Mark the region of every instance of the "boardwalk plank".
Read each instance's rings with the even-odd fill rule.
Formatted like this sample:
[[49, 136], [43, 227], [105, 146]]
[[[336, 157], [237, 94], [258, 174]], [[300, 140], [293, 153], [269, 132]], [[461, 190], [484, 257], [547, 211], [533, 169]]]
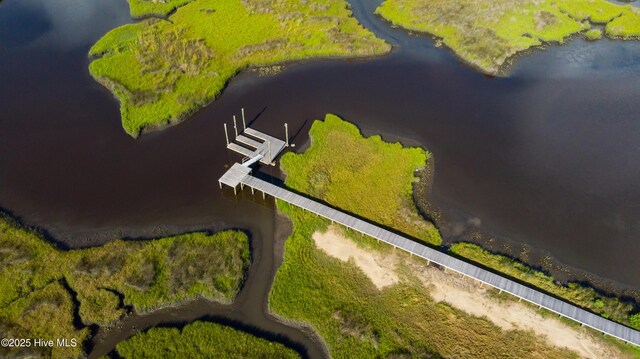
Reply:
[[385, 229], [327, 206], [264, 181], [243, 172], [245, 169], [234, 169], [235, 165], [219, 180], [225, 184], [237, 181], [277, 198], [306, 210], [317, 214], [359, 232], [390, 244], [411, 253], [472, 278], [556, 313], [588, 326], [599, 331], [640, 347], [640, 332], [607, 319], [528, 287], [492, 272], [486, 270], [391, 232]]

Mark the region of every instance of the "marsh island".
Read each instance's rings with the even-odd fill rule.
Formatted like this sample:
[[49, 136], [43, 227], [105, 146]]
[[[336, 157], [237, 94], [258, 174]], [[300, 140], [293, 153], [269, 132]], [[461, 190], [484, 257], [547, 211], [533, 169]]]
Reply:
[[207, 0], [152, 2], [133, 0], [131, 4], [132, 13], [137, 16], [151, 16], [164, 13], [168, 18], [152, 18], [117, 28], [109, 32], [90, 49], [90, 54], [94, 59], [90, 65], [90, 72], [95, 79], [111, 90], [120, 102], [122, 124], [128, 134], [136, 138], [143, 129], [165, 126], [180, 121], [215, 98], [222, 90], [229, 79], [239, 71], [249, 66], [262, 66], [313, 58], [364, 57], [382, 54], [390, 51], [390, 46], [362, 27], [352, 16], [344, 0], [327, 0], [308, 2], [282, 2], [227, 0], [219, 1]]
[[442, 43], [453, 50], [462, 60], [490, 74], [497, 74], [508, 59], [530, 48], [547, 43], [565, 43], [571, 35], [582, 34], [591, 41], [601, 37], [602, 31], [598, 27], [604, 27], [604, 33], [607, 37], [617, 39], [640, 39], [640, 9], [627, 5], [617, 5], [605, 0], [527, 0], [521, 1], [499, 0], [434, 1], [418, 0], [386, 0], [375, 12], [395, 25], [412, 31], [428, 33], [440, 39]]

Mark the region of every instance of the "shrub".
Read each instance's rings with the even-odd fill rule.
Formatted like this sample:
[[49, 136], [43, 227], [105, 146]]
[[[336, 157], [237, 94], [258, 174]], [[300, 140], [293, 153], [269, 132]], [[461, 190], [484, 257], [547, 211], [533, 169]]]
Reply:
[[640, 329], [640, 313], [637, 313], [629, 315], [629, 322], [631, 326], [635, 328]]

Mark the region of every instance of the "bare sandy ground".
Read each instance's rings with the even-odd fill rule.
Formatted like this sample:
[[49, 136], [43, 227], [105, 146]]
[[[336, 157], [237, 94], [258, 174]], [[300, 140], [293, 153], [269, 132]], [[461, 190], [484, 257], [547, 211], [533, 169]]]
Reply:
[[368, 276], [376, 287], [380, 289], [399, 282], [399, 278], [395, 270], [397, 260], [397, 256], [381, 256], [358, 247], [353, 241], [345, 237], [334, 227], [331, 227], [326, 233], [316, 232], [312, 236], [318, 248], [322, 249], [326, 253], [343, 261], [348, 261], [351, 257], [357, 266]]
[[[429, 289], [434, 301], [445, 302], [454, 307], [476, 316], [487, 318], [504, 330], [530, 330], [546, 339], [548, 343], [575, 351], [583, 358], [622, 358], [626, 356], [616, 348], [598, 339], [583, 329], [571, 327], [552, 317], [544, 317], [532, 308], [516, 302], [502, 301], [490, 296], [486, 289], [479, 282], [450, 273], [446, 273], [433, 266], [428, 266], [412, 261], [403, 260], [403, 264], [408, 265], [412, 273]], [[317, 247], [329, 255], [344, 261], [352, 260], [379, 290], [397, 283], [402, 279], [398, 274], [398, 265], [401, 259], [399, 254], [394, 253], [385, 255], [358, 247], [353, 241], [343, 235], [338, 227], [331, 226], [326, 233], [314, 232], [313, 237]]]

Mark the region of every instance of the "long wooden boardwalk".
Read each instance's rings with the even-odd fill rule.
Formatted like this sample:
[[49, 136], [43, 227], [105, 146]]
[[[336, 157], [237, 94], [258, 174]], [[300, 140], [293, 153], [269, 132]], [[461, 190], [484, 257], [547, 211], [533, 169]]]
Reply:
[[374, 238], [378, 239], [398, 248], [454, 271], [511, 294], [517, 297], [606, 334], [640, 347], [640, 332], [597, 315], [501, 276], [441, 252], [418, 243], [360, 219], [272, 184], [248, 174], [237, 173], [237, 179], [241, 186], [249, 186], [252, 191], [257, 190], [274, 197]]

